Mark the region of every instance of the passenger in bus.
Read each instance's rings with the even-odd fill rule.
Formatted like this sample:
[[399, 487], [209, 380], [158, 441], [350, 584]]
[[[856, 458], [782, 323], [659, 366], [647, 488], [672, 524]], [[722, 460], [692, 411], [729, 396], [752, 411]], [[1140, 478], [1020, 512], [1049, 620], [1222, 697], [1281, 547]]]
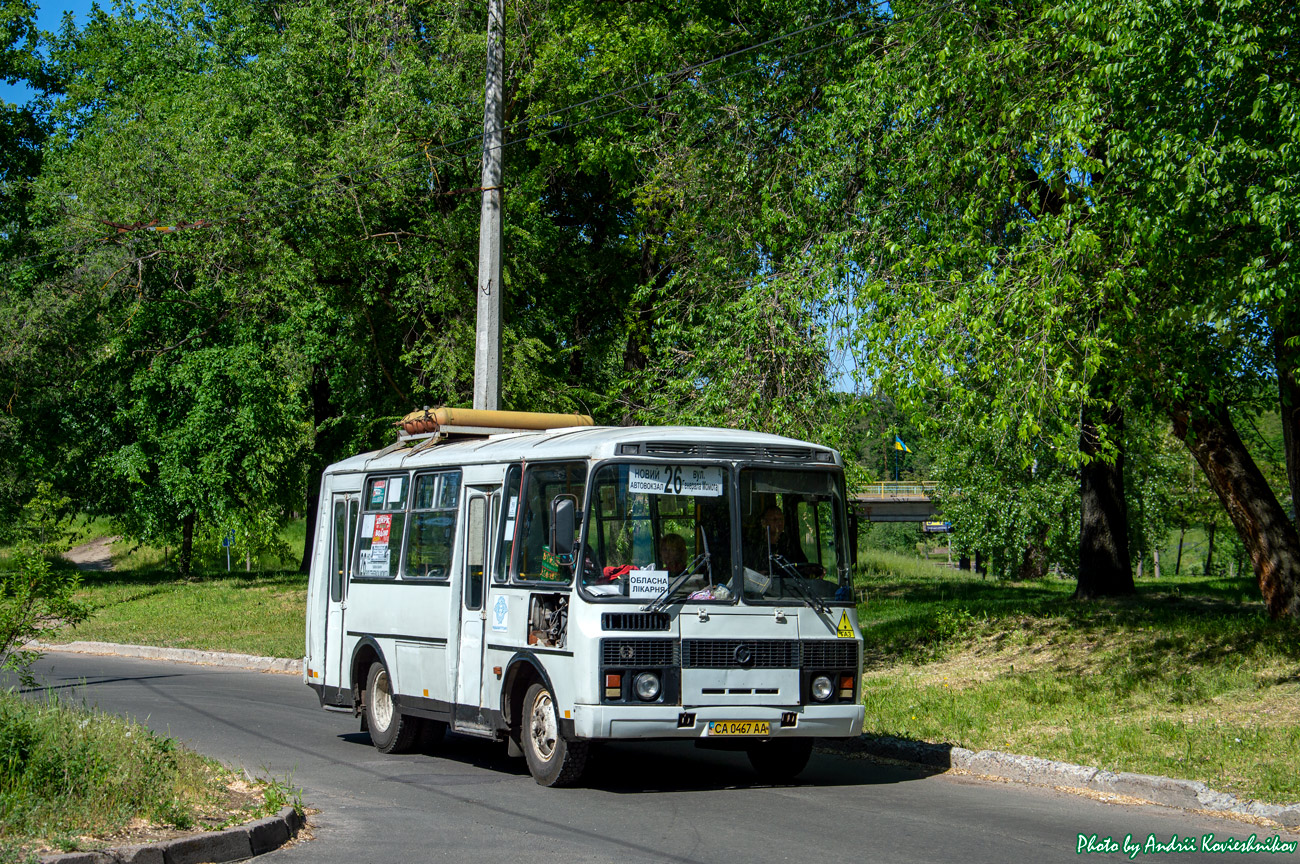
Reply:
[[684, 539], [679, 535], [670, 533], [662, 536], [659, 543], [660, 566], [669, 573], [670, 577], [676, 577], [687, 566], [688, 560], [687, 547]]

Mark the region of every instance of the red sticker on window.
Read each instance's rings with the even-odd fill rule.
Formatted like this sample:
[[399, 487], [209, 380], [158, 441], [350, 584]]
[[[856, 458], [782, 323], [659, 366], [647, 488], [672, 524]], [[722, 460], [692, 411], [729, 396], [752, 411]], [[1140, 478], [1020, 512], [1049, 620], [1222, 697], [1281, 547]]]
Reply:
[[392, 519], [392, 513], [384, 513], [375, 515], [374, 532], [372, 540], [372, 544], [385, 544], [389, 543]]

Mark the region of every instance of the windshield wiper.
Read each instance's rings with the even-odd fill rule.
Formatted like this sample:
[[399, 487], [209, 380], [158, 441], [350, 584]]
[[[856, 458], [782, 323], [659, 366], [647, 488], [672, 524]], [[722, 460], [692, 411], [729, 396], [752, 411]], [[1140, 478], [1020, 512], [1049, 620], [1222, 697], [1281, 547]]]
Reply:
[[787, 575], [788, 582], [795, 591], [810, 607], [819, 612], [827, 613], [831, 611], [829, 606], [811, 593], [803, 583], [803, 577], [795, 565], [783, 556], [774, 553], [770, 555], [770, 560], [781, 568]]
[[705, 564], [708, 568], [711, 582], [712, 574], [710, 560], [710, 553], [701, 551], [667, 587], [664, 591], [642, 609], [643, 612], [653, 612], [661, 610], [676, 591], [692, 576], [696, 575], [701, 564]]

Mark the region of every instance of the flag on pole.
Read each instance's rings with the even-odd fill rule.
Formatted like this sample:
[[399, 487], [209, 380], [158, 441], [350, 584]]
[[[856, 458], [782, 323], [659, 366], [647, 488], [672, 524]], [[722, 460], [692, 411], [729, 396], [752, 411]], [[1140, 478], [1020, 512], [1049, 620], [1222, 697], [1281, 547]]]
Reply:
[[909, 447], [896, 435], [895, 440], [894, 449], [908, 453], [912, 453]]

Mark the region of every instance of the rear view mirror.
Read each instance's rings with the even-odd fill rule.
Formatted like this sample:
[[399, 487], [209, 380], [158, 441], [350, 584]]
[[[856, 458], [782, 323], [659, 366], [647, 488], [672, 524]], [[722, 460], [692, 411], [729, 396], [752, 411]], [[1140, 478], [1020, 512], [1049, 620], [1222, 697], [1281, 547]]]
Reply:
[[574, 559], [577, 499], [572, 495], [558, 495], [552, 501], [552, 509], [550, 547], [562, 566], [572, 566]]

